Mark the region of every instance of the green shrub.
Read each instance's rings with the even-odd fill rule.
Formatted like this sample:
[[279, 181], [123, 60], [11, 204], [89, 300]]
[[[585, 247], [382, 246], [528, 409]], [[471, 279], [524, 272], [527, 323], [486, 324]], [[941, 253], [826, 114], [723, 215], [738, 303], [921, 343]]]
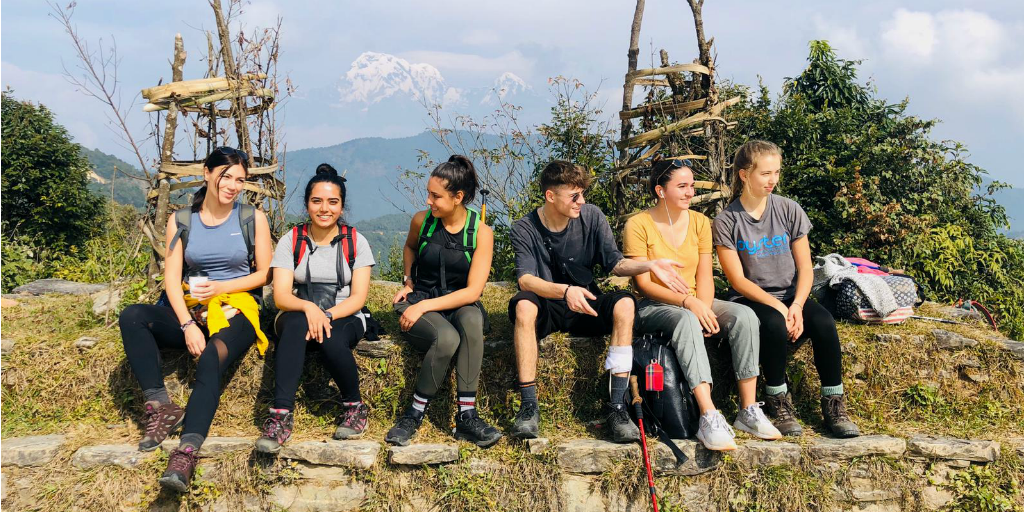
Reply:
[[11, 240], [3, 236], [0, 240], [0, 248], [2, 263], [0, 270], [0, 287], [3, 293], [9, 293], [16, 287], [44, 276], [45, 269], [43, 265], [37, 262], [35, 258], [36, 252], [32, 247], [21, 241]]

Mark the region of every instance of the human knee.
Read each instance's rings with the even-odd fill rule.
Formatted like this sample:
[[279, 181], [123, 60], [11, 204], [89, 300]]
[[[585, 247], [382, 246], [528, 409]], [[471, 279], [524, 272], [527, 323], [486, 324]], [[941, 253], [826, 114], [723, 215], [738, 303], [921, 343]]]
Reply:
[[634, 299], [627, 295], [616, 302], [613, 307], [613, 318], [616, 323], [627, 322], [631, 323], [633, 322], [636, 310], [636, 304]]
[[221, 365], [218, 351], [213, 341], [211, 341], [205, 347], [198, 360], [196, 368], [196, 378], [211, 377], [218, 377]]
[[774, 310], [759, 318], [761, 327], [764, 333], [774, 339], [784, 339], [788, 337], [788, 331], [785, 317], [779, 312]]
[[140, 304], [134, 304], [125, 308], [119, 316], [119, 327], [123, 330], [127, 327], [142, 324], [145, 320], [145, 314], [146, 308]]
[[460, 336], [457, 330], [449, 324], [443, 327], [437, 328], [434, 349], [435, 355], [439, 358], [446, 360], [450, 359], [457, 352], [460, 342]]
[[516, 324], [534, 324], [537, 318], [539, 310], [538, 306], [529, 300], [519, 300], [515, 305]]
[[467, 306], [460, 309], [456, 315], [456, 320], [459, 324], [462, 330], [467, 333], [477, 333], [483, 331], [484, 319], [483, 314], [479, 308], [475, 306]]

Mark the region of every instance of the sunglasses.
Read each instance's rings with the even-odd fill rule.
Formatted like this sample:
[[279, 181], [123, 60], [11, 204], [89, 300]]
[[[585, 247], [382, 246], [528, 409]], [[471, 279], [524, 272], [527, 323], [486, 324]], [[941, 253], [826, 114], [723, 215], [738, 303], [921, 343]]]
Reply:
[[693, 165], [691, 159], [673, 159], [666, 162], [667, 164], [656, 177], [652, 177], [657, 181], [661, 179], [665, 174], [670, 172], [676, 169], [686, 167], [692, 169]]
[[242, 161], [248, 162], [249, 158], [246, 152], [230, 147], [226, 146], [222, 146], [215, 149], [214, 151], [216, 151], [226, 155], [238, 155]]
[[583, 192], [577, 192], [568, 197], [572, 203], [577, 203], [582, 196]]

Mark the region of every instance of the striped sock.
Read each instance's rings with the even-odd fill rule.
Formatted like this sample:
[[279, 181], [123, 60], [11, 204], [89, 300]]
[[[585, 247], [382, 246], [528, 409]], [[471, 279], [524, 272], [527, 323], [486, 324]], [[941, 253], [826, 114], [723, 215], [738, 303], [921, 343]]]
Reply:
[[411, 407], [417, 411], [421, 415], [424, 413], [430, 399], [431, 398], [424, 397], [418, 393], [414, 393], [413, 397], [413, 401]]
[[537, 385], [536, 381], [531, 381], [529, 382], [521, 382], [518, 384], [522, 402], [537, 402]]
[[457, 392], [457, 404], [460, 412], [468, 410], [475, 409], [476, 393], [474, 392]]
[[777, 395], [786, 393], [789, 390], [785, 382], [778, 386], [766, 385], [765, 387], [767, 395]]
[[835, 386], [822, 386], [821, 391], [821, 395], [824, 396], [841, 395], [844, 393], [843, 384], [841, 383]]

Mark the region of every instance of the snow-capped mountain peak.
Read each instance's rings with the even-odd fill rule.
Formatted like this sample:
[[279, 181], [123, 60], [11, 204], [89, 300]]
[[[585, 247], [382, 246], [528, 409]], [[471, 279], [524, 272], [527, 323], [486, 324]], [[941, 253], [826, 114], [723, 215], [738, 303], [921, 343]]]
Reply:
[[532, 89], [523, 79], [511, 72], [505, 72], [496, 79], [491, 88], [483, 98], [480, 104], [491, 104]]
[[343, 80], [344, 84], [340, 89], [343, 102], [360, 102], [369, 105], [396, 95], [405, 95], [417, 101], [439, 102], [444, 101], [448, 88], [443, 77], [438, 69], [428, 63], [411, 63], [404, 59], [393, 55], [375, 52], [363, 52], [351, 65]]

